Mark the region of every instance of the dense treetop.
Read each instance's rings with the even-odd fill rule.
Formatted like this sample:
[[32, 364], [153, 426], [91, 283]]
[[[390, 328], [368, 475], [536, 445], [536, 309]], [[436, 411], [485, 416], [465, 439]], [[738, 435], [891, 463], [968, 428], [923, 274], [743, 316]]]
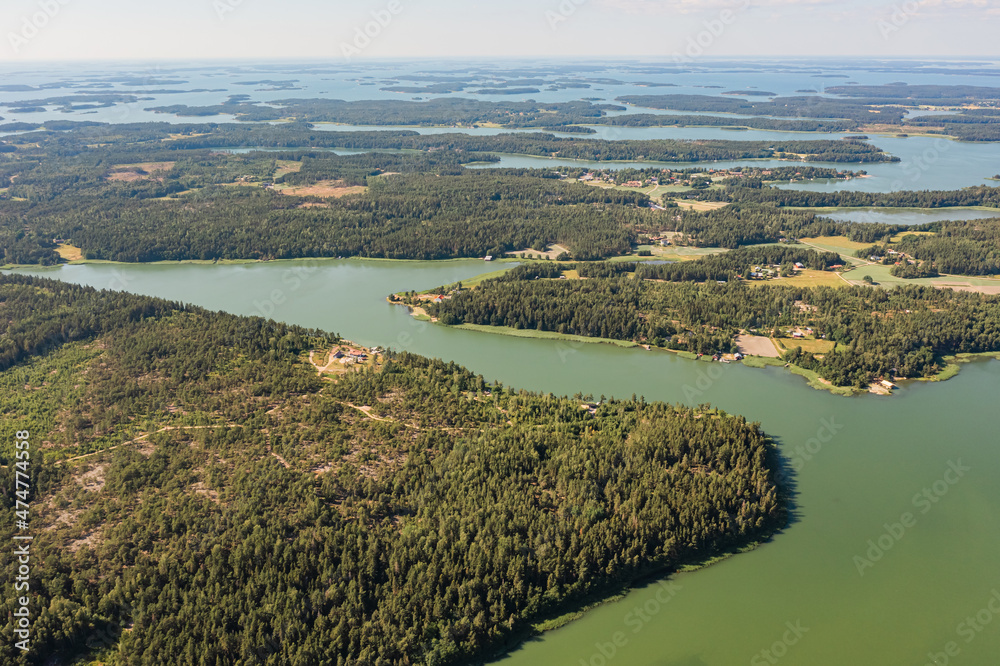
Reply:
[[[755, 424], [716, 411], [613, 398], [587, 410], [582, 396], [568, 399], [519, 391], [489, 382], [453, 364], [390, 352], [334, 381], [320, 378], [306, 358], [313, 348], [325, 356], [338, 337], [272, 322], [205, 311], [159, 300], [16, 276], [0, 276], [0, 341], [5, 369], [0, 372], [0, 463], [12, 465], [14, 431], [31, 431], [34, 624], [31, 653], [15, 651], [10, 620], [14, 595], [4, 596], [3, 662], [11, 664], [67, 663], [85, 655], [108, 664], [451, 664], [491, 653], [529, 629], [533, 620], [635, 579], [765, 538], [783, 523], [771, 443]], [[0, 566], [14, 568], [12, 549], [4, 549]], [[10, 542], [14, 521], [4, 521], [2, 538]]]

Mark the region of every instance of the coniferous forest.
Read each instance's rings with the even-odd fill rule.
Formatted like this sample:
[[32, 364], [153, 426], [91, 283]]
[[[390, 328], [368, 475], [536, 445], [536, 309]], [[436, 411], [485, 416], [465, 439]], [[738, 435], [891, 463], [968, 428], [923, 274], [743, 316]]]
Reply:
[[[15, 651], [9, 622], [1, 646], [3, 664], [66, 664], [83, 655], [108, 664], [451, 664], [491, 653], [530, 633], [532, 622], [636, 579], [765, 539], [785, 521], [772, 444], [758, 426], [709, 408], [690, 409], [632, 399], [592, 403], [517, 390], [487, 381], [454, 364], [388, 352], [333, 378], [319, 376], [309, 356], [343, 342], [335, 335], [254, 318], [239, 317], [141, 296], [99, 291], [42, 279], [0, 275], [1, 464], [14, 465], [14, 430], [30, 430], [33, 549], [43, 554], [31, 584], [38, 600], [31, 653]], [[0, 565], [11, 571], [14, 555], [5, 548]], [[13, 522], [3, 523], [3, 538], [10, 544]], [[2, 600], [8, 614], [15, 603], [10, 594]]]
[[[554, 279], [533, 266], [520, 267], [500, 278], [487, 280], [473, 289], [463, 289], [442, 302], [427, 304], [428, 311], [443, 323], [500, 326], [639, 342], [663, 348], [712, 355], [738, 352], [736, 336], [751, 330], [775, 338], [796, 327], [811, 327], [817, 336], [835, 344], [826, 354], [815, 354], [795, 348], [784, 354], [785, 361], [815, 372], [837, 386], [865, 387], [881, 376], [916, 378], [933, 376], [943, 369], [942, 357], [959, 353], [1000, 352], [1000, 297], [922, 287], [903, 287], [887, 290], [858, 287], [804, 287], [757, 285], [739, 279], [718, 284], [715, 279], [730, 279], [732, 269], [745, 263], [726, 264], [728, 254], [687, 264], [633, 268], [635, 276], [611, 272], [581, 280]], [[826, 261], [820, 253], [798, 258], [819, 263]], [[752, 252], [743, 259], [761, 261]]]

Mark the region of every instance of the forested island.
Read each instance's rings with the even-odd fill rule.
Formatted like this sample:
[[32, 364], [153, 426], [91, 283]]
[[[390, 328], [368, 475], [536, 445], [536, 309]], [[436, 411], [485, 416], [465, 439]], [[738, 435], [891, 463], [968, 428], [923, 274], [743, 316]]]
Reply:
[[[16, 651], [8, 623], [0, 653], [8, 664], [70, 663], [78, 659], [108, 664], [245, 663], [464, 663], [490, 655], [533, 632], [534, 623], [613, 592], [641, 576], [662, 573], [764, 540], [786, 521], [774, 446], [757, 425], [706, 406], [696, 409], [633, 400], [561, 398], [511, 389], [451, 364], [406, 354], [361, 349], [335, 335], [259, 319], [212, 312], [163, 300], [13, 275], [0, 275], [0, 401], [4, 416], [0, 464], [14, 466], [14, 431], [30, 431], [33, 551], [45, 554], [32, 574], [33, 650]], [[16, 557], [6, 548], [0, 563], [11, 571]], [[10, 543], [15, 523], [6, 520], [2, 536]], [[9, 616], [16, 602], [10, 594], [2, 601]], [[3, 493], [5, 508], [13, 511], [13, 493]]]
[[[714, 117], [681, 116], [664, 120], [657, 114], [640, 114], [611, 117], [600, 122], [654, 127], [658, 124], [727, 125], [790, 131], [891, 131], [945, 135], [968, 141], [1000, 141], [1000, 88], [962, 85], [910, 85], [895, 83], [883, 85], [850, 85], [829, 87], [825, 91], [829, 96], [776, 97], [769, 100], [743, 99], [705, 95], [630, 95], [619, 97], [616, 101], [639, 107], [676, 111], [736, 114], [752, 118]], [[942, 111], [908, 118], [908, 111], [926, 108]]]
[[583, 266], [552, 264], [528, 264], [472, 287], [438, 289], [442, 295], [429, 303], [409, 293], [393, 297], [399, 302], [421, 307], [445, 325], [471, 324], [631, 341], [659, 348], [708, 356], [743, 355], [740, 337], [753, 336], [774, 343], [774, 356], [811, 374], [821, 384], [862, 390], [879, 381], [934, 377], [945, 371], [950, 355], [1000, 352], [1000, 297], [923, 287], [903, 287], [885, 290], [862, 286], [812, 287], [759, 283], [766, 266], [778, 267], [783, 276], [797, 269], [830, 270], [838, 256], [801, 248], [764, 246], [681, 264], [653, 265], [618, 263]]

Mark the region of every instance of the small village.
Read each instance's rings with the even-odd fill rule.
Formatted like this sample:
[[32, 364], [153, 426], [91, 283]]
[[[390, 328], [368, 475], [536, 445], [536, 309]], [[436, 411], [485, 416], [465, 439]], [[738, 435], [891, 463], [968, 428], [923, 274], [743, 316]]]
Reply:
[[[589, 171], [579, 176], [577, 181], [597, 185], [607, 185], [638, 189], [657, 186], [706, 187], [712, 182], [731, 179], [760, 178], [766, 181], [776, 175], [776, 169], [744, 168], [740, 167], [731, 169], [696, 169], [674, 170], [667, 168], [661, 169], [658, 173], [654, 170], [642, 170], [654, 174], [638, 179], [629, 177], [616, 170]], [[854, 178], [855, 174], [849, 171], [838, 171], [829, 175], [838, 179], [847, 180]], [[788, 180], [791, 184], [802, 180], [813, 180], [801, 171], [796, 171]], [[564, 178], [572, 177], [567, 173], [559, 173]], [[629, 171], [628, 174], [634, 174], [634, 171]]]

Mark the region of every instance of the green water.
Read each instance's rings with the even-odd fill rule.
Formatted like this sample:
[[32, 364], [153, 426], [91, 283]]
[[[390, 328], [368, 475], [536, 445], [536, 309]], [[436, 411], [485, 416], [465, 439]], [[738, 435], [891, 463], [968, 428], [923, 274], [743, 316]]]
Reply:
[[[759, 421], [776, 438], [788, 461], [799, 463], [794, 522], [768, 545], [700, 571], [675, 577], [673, 592], [653, 585], [591, 611], [578, 621], [529, 642], [500, 661], [503, 666], [538, 665], [720, 666], [770, 664], [822, 666], [863, 665], [924, 665], [954, 641], [948, 663], [963, 666], [996, 666], [1000, 661], [1000, 606], [1000, 597], [988, 611], [991, 594], [1000, 588], [1000, 446], [996, 429], [1000, 362], [983, 362], [966, 365], [957, 378], [942, 384], [911, 384], [892, 397], [838, 397], [808, 388], [803, 380], [779, 368], [760, 370], [687, 361], [668, 354], [608, 346], [503, 337], [421, 324], [383, 300], [391, 291], [428, 288], [494, 269], [476, 260], [443, 263], [326, 261], [220, 266], [184, 265], [136, 266], [82, 265], [30, 272], [103, 288], [127, 289], [242, 314], [268, 314], [277, 319], [333, 330], [360, 343], [384, 345], [454, 360], [505, 384], [563, 394], [643, 395], [651, 399], [694, 404], [709, 402]], [[857, 560], [880, 538], [891, 548], [861, 576]], [[886, 531], [906, 513], [913, 514], [897, 540]], [[937, 502], [913, 502], [926, 487]], [[951, 462], [969, 469], [960, 477], [949, 471]], [[971, 615], [981, 631], [963, 623]], [[812, 446], [808, 461], [797, 451]]]

